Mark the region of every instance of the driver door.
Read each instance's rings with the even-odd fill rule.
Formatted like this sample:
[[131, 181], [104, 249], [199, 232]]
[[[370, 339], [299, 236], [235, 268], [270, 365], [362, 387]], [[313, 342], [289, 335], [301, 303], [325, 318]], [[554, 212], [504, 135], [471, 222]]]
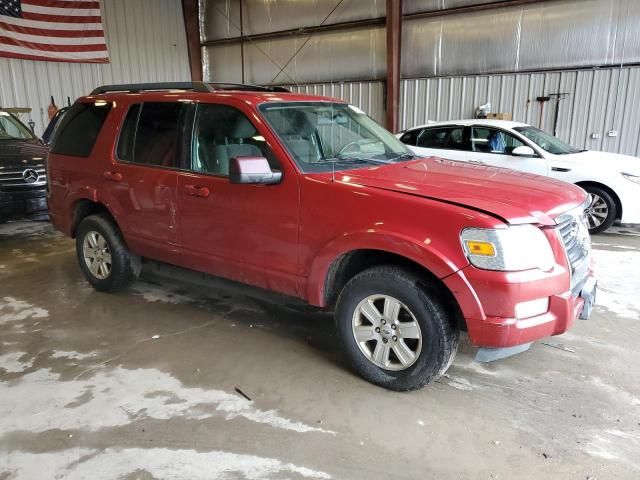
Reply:
[[470, 141], [471, 147], [467, 157], [470, 163], [486, 165], [511, 169], [546, 176], [548, 175], [547, 164], [546, 160], [537, 155], [528, 157], [522, 156], [517, 156], [512, 154], [514, 149], [521, 146], [528, 146], [513, 135], [501, 129], [478, 125], [470, 127], [471, 133], [471, 137]]
[[298, 208], [299, 190], [297, 176], [293, 171], [283, 171], [282, 181], [275, 185], [231, 184], [228, 177], [230, 158], [242, 156], [258, 156], [267, 158], [273, 170], [282, 170], [283, 166], [277, 160], [265, 138], [239, 106], [221, 103], [200, 103], [196, 110], [190, 150], [185, 168], [178, 176], [178, 193], [181, 229], [186, 260], [192, 268], [223, 277], [292, 295], [297, 295], [298, 251]]

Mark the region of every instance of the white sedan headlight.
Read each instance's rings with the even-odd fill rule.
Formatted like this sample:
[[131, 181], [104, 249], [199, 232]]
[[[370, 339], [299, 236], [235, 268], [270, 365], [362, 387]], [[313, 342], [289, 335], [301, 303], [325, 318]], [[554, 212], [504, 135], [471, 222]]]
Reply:
[[462, 245], [469, 262], [476, 267], [487, 270], [504, 271], [520, 271], [537, 268], [544, 271], [552, 270], [555, 261], [551, 247], [544, 233], [538, 228], [532, 225], [521, 225], [498, 229], [468, 228], [462, 231], [461, 236]]

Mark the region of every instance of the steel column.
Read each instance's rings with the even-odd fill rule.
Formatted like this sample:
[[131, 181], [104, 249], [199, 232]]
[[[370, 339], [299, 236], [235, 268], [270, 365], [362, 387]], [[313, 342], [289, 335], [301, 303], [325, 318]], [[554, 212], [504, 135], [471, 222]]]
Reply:
[[387, 0], [386, 7], [387, 66], [386, 91], [386, 128], [392, 132], [398, 131], [398, 120], [400, 100], [401, 47], [402, 25], [402, 0]]
[[191, 81], [203, 81], [202, 62], [201, 43], [199, 27], [199, 9], [198, 0], [182, 0], [182, 6], [187, 42], [187, 47], [189, 58], [191, 77]]

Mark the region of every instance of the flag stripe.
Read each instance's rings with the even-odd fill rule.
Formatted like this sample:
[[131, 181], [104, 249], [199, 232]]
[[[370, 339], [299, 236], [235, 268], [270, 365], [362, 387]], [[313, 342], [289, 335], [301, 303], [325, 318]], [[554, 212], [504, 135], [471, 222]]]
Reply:
[[6, 30], [6, 31], [32, 35], [36, 35], [48, 37], [68, 37], [72, 38], [93, 37], [104, 37], [105, 35], [103, 30], [57, 30], [25, 27], [17, 25], [13, 25], [0, 21], [0, 30]]
[[[58, 37], [48, 36], [45, 34], [39, 34], [43, 31], [38, 31], [38, 34], [31, 34], [12, 31], [10, 38], [17, 41], [39, 43], [46, 39], [48, 44], [57, 45], [86, 45], [93, 44], [98, 45], [106, 43], [103, 35], [95, 36], [82, 36], [82, 35], [73, 37], [65, 36]], [[2, 36], [2, 32], [0, 28], [0, 36]]]
[[56, 22], [75, 23], [88, 24], [86, 23], [100, 22], [102, 17], [98, 16], [74, 16], [56, 15], [52, 15], [28, 12], [23, 11], [22, 18], [25, 20], [31, 20], [47, 22]]
[[4, 53], [28, 55], [48, 60], [53, 58], [57, 58], [62, 61], [83, 60], [100, 60], [106, 58], [106, 51], [70, 52], [56, 52], [36, 50], [25, 47], [0, 44], [0, 54]]
[[2, 16], [2, 22], [14, 25], [28, 27], [49, 29], [56, 30], [77, 30], [81, 31], [86, 29], [91, 30], [102, 30], [102, 23], [87, 23], [83, 24], [79, 23], [69, 23], [59, 22], [39, 21], [22, 19], [6, 16]]
[[102, 23], [100, 4], [99, 0], [0, 0], [0, 57], [66, 62], [105, 63], [109, 62], [104, 29]]
[[99, 1], [89, 0], [74, 0], [76, 1], [68, 0], [22, 0], [23, 9], [25, 5], [33, 5], [54, 7], [63, 8], [87, 8], [100, 9]]
[[100, 44], [94, 44], [96, 43], [85, 45], [78, 44], [68, 45], [55, 45], [23, 41], [22, 41], [0, 35], [0, 50], [6, 45], [20, 46], [36, 50], [56, 52], [92, 52], [101, 51], [106, 52], [106, 46], [104, 43]]
[[63, 16], [100, 16], [100, 9], [78, 8], [65, 8], [24, 4], [22, 4], [22, 11], [32, 14], [41, 14]]

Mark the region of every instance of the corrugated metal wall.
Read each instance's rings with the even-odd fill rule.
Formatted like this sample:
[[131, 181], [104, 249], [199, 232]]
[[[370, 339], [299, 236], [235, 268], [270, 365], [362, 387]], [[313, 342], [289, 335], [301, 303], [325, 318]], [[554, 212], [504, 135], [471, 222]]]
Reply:
[[[433, 121], [438, 121], [473, 118], [477, 106], [490, 102], [493, 112], [508, 112], [513, 115], [513, 119], [541, 127], [548, 131], [553, 131], [556, 99], [545, 103], [542, 115], [540, 102], [535, 101], [537, 97], [566, 92], [566, 98], [560, 101], [557, 129], [557, 136], [578, 147], [640, 156], [640, 67], [616, 68], [517, 74], [489, 75], [408, 79], [401, 81], [401, 101], [400, 124], [403, 129]], [[610, 131], [616, 131], [618, 136], [609, 136]]]
[[[110, 59], [109, 64], [82, 64], [51, 62], [39, 62], [24, 60], [0, 58], [0, 105], [6, 107], [31, 107], [36, 134], [41, 134], [48, 122], [47, 109], [52, 94], [58, 106], [66, 105], [68, 96], [72, 102], [79, 96], [87, 94], [99, 84], [183, 80], [190, 80], [190, 74], [182, 9], [180, 0], [101, 0], [101, 7]], [[26, 122], [30, 119], [26, 114], [20, 118]]]
[[331, 83], [310, 84], [295, 86], [287, 86], [287, 88], [294, 92], [338, 98], [344, 100], [368, 113], [375, 120], [380, 123], [384, 123], [384, 83], [375, 81], [377, 82], [353, 82]]

